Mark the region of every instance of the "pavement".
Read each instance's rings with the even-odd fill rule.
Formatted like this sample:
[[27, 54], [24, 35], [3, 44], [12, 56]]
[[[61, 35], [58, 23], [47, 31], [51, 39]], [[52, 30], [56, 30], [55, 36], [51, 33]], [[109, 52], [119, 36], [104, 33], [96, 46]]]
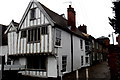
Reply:
[[108, 65], [108, 63], [107, 62], [103, 62], [101, 63], [88, 68], [89, 70], [89, 78], [110, 78], [110, 71]]

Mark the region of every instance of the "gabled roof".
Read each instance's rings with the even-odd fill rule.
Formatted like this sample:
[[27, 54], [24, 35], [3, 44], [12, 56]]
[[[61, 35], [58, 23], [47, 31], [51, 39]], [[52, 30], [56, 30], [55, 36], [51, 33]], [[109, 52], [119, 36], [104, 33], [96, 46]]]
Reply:
[[30, 2], [22, 18], [20, 22], [19, 28], [20, 30], [21, 25], [23, 22], [25, 18], [28, 13], [28, 11], [29, 11], [32, 4], [35, 3], [37, 6], [44, 14], [52, 25], [52, 26], [56, 25], [54, 24], [64, 27], [62, 26], [67, 27], [67, 20], [60, 15], [54, 12], [42, 4], [36, 0], [34, 0], [30, 1]]
[[13, 27], [16, 32], [18, 31], [18, 29], [19, 23], [15, 22], [14, 21], [13, 19], [8, 26], [8, 27], [4, 34], [7, 34], [11, 27]]
[[18, 31], [20, 29], [23, 22], [24, 22], [25, 18], [28, 13], [28, 12], [30, 9], [33, 3], [35, 3], [40, 10], [41, 10], [48, 20], [52, 26], [55, 26], [65, 30], [71, 33], [76, 35], [77, 36], [85, 38], [86, 37], [82, 34], [83, 33], [76, 28], [76, 30], [74, 31], [72, 31], [68, 28], [67, 19], [66, 19], [60, 15], [51, 10], [36, 0], [31, 0], [30, 3], [29, 3], [27, 8], [19, 24]]
[[54, 22], [53, 21], [44, 9], [40, 3], [36, 0], [31, 0], [30, 3], [29, 3], [27, 8], [21, 20], [19, 25], [19, 29], [20, 29], [23, 22], [24, 22], [25, 18], [29, 11], [33, 3], [35, 3], [40, 10], [41, 10], [48, 20], [52, 26], [54, 26]]

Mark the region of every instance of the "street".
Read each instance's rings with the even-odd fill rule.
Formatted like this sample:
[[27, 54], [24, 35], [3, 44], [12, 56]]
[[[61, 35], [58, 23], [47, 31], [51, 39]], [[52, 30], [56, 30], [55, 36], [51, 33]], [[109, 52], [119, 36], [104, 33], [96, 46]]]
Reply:
[[[78, 80], [79, 80], [83, 79], [81, 80], [110, 80], [110, 73], [109, 69], [108, 64], [107, 62], [101, 62], [101, 63], [88, 67], [88, 76], [86, 76], [86, 68], [79, 69], [78, 71], [78, 75], [79, 79]], [[69, 77], [69, 80], [76, 80], [76, 71], [73, 72], [69, 74], [64, 75], [64, 76], [63, 80], [68, 80]], [[85, 78], [88, 77], [88, 79]]]

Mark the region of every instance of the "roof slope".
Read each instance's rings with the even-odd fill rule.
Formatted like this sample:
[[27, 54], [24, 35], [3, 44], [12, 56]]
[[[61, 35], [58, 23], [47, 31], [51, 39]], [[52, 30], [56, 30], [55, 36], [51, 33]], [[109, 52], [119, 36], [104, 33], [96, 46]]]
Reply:
[[8, 32], [12, 26], [14, 28], [17, 33], [18, 29], [19, 23], [18, 23], [13, 20], [12, 20], [10, 24], [8, 26], [7, 31], [6, 29], [5, 34], [8, 33]]
[[59, 26], [59, 28], [63, 28], [65, 30], [69, 31], [71, 33], [83, 38], [85, 38], [85, 37], [82, 33], [82, 32], [78, 30], [78, 28], [75, 29], [75, 31], [72, 31], [72, 30], [68, 28], [68, 25], [67, 21], [68, 23], [67, 19], [66, 19], [60, 15], [51, 10], [39, 2], [39, 3], [50, 17], [54, 22], [54, 24], [60, 25]]
[[43, 7], [46, 12], [54, 22], [55, 24], [65, 27], [67, 27], [67, 20], [60, 15], [56, 13], [49, 9], [45, 6], [39, 2], [39, 4]]

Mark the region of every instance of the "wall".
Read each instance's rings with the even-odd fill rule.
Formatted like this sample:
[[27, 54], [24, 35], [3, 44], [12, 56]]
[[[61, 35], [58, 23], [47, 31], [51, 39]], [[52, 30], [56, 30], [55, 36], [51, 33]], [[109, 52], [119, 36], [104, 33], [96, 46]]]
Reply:
[[[71, 37], [70, 33], [67, 32], [60, 29], [58, 30], [61, 30], [61, 46], [55, 48], [55, 53], [57, 54], [58, 60], [59, 71], [59, 75], [61, 75], [62, 65], [62, 56], [67, 56], [67, 61], [66, 72], [64, 73], [71, 72]], [[58, 29], [58, 28], [57, 27], [57, 29]]]
[[[20, 54], [24, 54], [29, 53], [27, 54], [32, 53], [43, 53], [52, 52], [52, 46], [51, 42], [52, 44], [52, 37], [51, 39], [52, 35], [51, 34], [52, 26], [51, 25], [47, 26], [48, 28], [48, 34], [44, 35], [41, 35], [41, 32], [40, 35], [41, 40], [38, 42], [34, 42], [28, 43], [28, 39], [27, 37], [25, 38], [21, 38], [21, 31], [19, 33], [18, 42], [17, 53]], [[47, 18], [44, 14], [37, 6], [35, 3], [33, 3], [30, 9], [34, 8], [36, 8], [36, 12], [35, 16], [36, 14], [36, 19], [32, 20], [30, 20], [30, 10], [28, 12], [26, 16], [24, 21], [23, 22], [21, 26], [21, 30], [25, 30], [26, 30], [28, 34], [28, 31], [27, 30], [31, 28], [40, 27], [44, 25], [49, 24], [49, 22]]]
[[[85, 64], [85, 40], [82, 39], [78, 37], [73, 35], [73, 49], [74, 47], [73, 52], [73, 70], [74, 70], [78, 69], [82, 67], [81, 64], [81, 56], [83, 56], [83, 67]], [[83, 49], [81, 49], [80, 44], [80, 40], [84, 41], [83, 42]]]
[[57, 59], [53, 56], [49, 56], [48, 59], [47, 69], [47, 73], [48, 77], [57, 77]]
[[5, 56], [5, 62], [7, 62], [8, 49], [8, 46], [0, 46], [0, 54], [1, 56]]
[[17, 44], [17, 33], [15, 32], [9, 32], [8, 35], [8, 45], [9, 51], [9, 55], [14, 54], [16, 54]]

